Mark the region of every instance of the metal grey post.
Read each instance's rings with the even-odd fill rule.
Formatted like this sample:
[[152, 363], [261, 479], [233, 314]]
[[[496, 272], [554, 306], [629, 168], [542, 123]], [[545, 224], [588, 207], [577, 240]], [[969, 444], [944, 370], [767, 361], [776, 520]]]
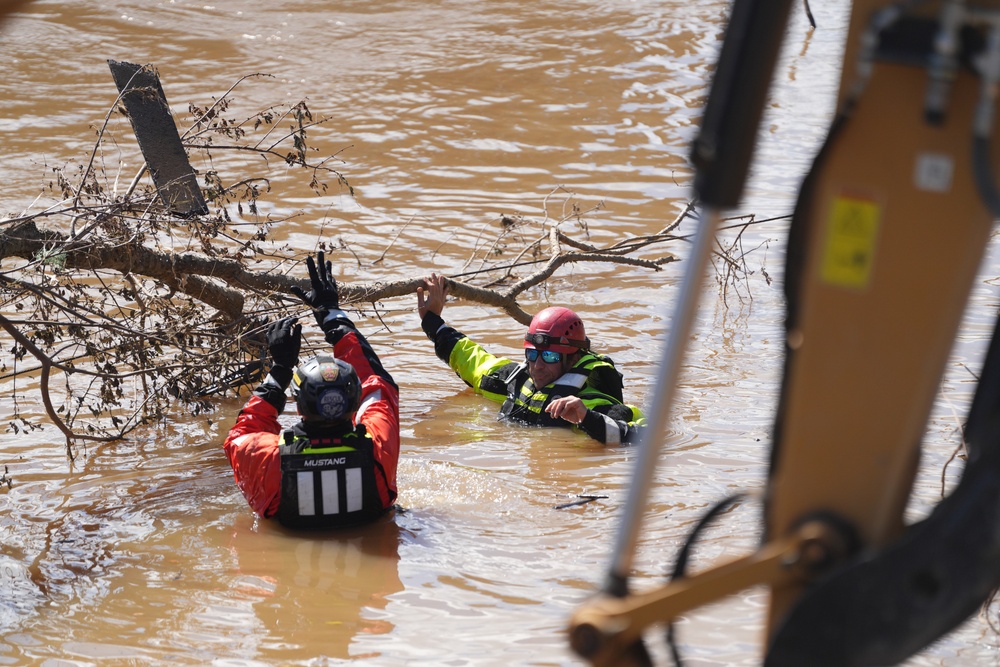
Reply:
[[692, 330], [712, 246], [721, 216], [717, 210], [702, 211], [703, 217], [696, 232], [691, 255], [685, 264], [686, 268], [679, 296], [671, 316], [666, 322], [669, 332], [657, 377], [646, 429], [640, 443], [640, 450], [623, 517], [620, 523], [613, 559], [605, 587], [606, 592], [619, 596], [624, 595], [645, 507], [666, 433], [676, 392], [677, 380]]

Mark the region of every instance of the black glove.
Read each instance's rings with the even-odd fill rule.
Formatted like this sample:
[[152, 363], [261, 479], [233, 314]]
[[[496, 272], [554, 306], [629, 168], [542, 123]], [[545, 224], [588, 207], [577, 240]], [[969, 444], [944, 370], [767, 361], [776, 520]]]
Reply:
[[328, 311], [339, 309], [339, 296], [336, 281], [332, 277], [332, 263], [324, 260], [324, 251], [319, 251], [317, 255], [318, 267], [311, 256], [307, 257], [307, 266], [311, 283], [311, 290], [307, 293], [297, 285], [291, 286], [291, 292], [297, 296], [313, 309], [317, 321], [322, 330]]
[[270, 325], [266, 336], [269, 353], [275, 365], [289, 369], [294, 368], [298, 362], [298, 358], [301, 344], [301, 331], [302, 325], [297, 323], [298, 317], [289, 317], [280, 320]]

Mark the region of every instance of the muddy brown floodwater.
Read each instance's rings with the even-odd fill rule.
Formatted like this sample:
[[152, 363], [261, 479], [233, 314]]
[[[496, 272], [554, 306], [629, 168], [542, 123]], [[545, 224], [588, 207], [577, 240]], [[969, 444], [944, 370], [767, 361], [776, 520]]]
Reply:
[[[399, 504], [406, 510], [367, 531], [306, 539], [254, 518], [235, 485], [220, 445], [245, 397], [219, 399], [209, 414], [190, 415], [180, 405], [168, 420], [117, 443], [81, 446], [74, 464], [27, 386], [4, 383], [4, 424], [17, 408], [44, 429], [5, 434], [0, 460], [13, 484], [0, 490], [0, 665], [325, 665], [353, 661], [376, 665], [577, 665], [564, 636], [568, 617], [603, 579], [636, 457], [630, 448], [605, 448], [573, 433], [530, 430], [496, 423], [496, 406], [471, 394], [441, 362], [419, 330], [414, 297], [383, 302], [381, 316], [357, 319], [401, 387], [402, 449]], [[452, 1], [349, 0], [333, 3], [35, 0], [0, 27], [0, 209], [5, 215], [30, 209], [52, 169], [86, 162], [97, 128], [117, 95], [106, 59], [155, 64], [179, 119], [190, 102], [205, 105], [244, 75], [262, 73], [237, 91], [239, 103], [250, 110], [307, 98], [314, 113], [331, 119], [309, 135], [325, 154], [339, 153], [339, 167], [357, 191], [317, 196], [291, 174], [276, 179], [264, 213], [298, 216], [272, 233], [305, 254], [321, 234], [351, 248], [335, 258], [337, 278], [346, 283], [462, 272], [481, 234], [505, 214], [540, 218], [570, 190], [585, 209], [604, 203], [587, 221], [597, 241], [660, 231], [691, 197], [688, 155], [729, 3], [707, 0]], [[747, 229], [743, 240], [753, 274], [725, 299], [711, 280], [701, 306], [636, 559], [635, 588], [661, 583], [683, 538], [708, 506], [735, 490], [762, 490], [782, 359], [784, 218], [830, 117], [849, 2], [812, 3], [819, 27], [811, 31], [797, 2], [742, 214], [779, 219]], [[642, 406], [649, 398], [681, 272], [676, 262], [658, 272], [620, 265], [575, 265], [524, 296], [526, 310], [564, 304], [580, 312], [598, 351], [612, 356], [625, 374], [627, 399]], [[997, 254], [990, 252], [931, 421], [910, 514], [920, 516], [939, 498], [944, 465], [958, 441], [956, 415], [963, 414], [996, 308]], [[678, 635], [689, 665], [758, 665], [766, 592], [755, 588], [683, 617]], [[997, 664], [997, 636], [976, 618], [907, 663], [920, 666]], [[502, 355], [520, 355], [521, 325], [485, 306], [454, 301], [444, 310], [448, 321]], [[751, 502], [734, 509], [698, 546], [696, 565], [747, 553], [759, 536], [760, 507]], [[553, 508], [585, 493], [608, 497], [560, 511]], [[954, 464], [944, 476], [949, 485], [961, 471]], [[239, 159], [216, 165], [238, 173]], [[684, 242], [670, 248], [684, 258]]]

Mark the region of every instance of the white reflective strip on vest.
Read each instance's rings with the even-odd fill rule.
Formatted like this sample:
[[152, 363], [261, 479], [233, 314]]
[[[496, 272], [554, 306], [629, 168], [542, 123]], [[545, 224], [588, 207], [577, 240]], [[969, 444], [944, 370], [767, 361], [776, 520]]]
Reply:
[[598, 412], [603, 417], [605, 424], [605, 444], [613, 445], [617, 445], [621, 444], [621, 432], [618, 423], [613, 419]]
[[300, 516], [311, 516], [315, 514], [315, 505], [313, 475], [311, 471], [296, 473], [297, 482], [298, 512]]
[[559, 386], [559, 385], [572, 387], [575, 389], [582, 389], [589, 377], [589, 373], [585, 374], [578, 371], [570, 370], [555, 381], [554, 385]]
[[351, 512], [360, 511], [363, 506], [362, 481], [362, 473], [361, 468], [350, 468], [345, 470], [346, 476], [346, 486], [347, 512]]
[[377, 390], [368, 395], [361, 404], [355, 416], [355, 423], [359, 423], [365, 411], [372, 403], [382, 400], [381, 389], [377, 389]]
[[320, 472], [321, 481], [322, 501], [323, 514], [326, 515], [340, 513], [339, 502], [337, 472], [336, 470], [324, 470]]
[[[320, 489], [323, 515], [337, 514], [341, 512], [339, 501], [339, 479], [337, 470], [322, 470], [320, 474]], [[298, 511], [300, 516], [314, 516], [316, 491], [314, 481], [314, 471], [296, 472], [298, 503]], [[360, 511], [363, 507], [363, 495], [362, 468], [357, 467], [344, 470], [347, 505], [346, 512]]]

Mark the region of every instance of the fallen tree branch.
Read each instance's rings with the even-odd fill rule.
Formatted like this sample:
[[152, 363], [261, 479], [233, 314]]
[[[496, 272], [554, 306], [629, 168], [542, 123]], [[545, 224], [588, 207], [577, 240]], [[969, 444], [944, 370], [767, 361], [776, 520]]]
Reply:
[[[271, 191], [270, 157], [280, 160], [280, 168], [300, 167], [314, 192], [323, 193], [327, 187], [319, 178], [331, 176], [353, 196], [353, 190], [341, 173], [327, 166], [333, 156], [312, 162], [306, 133], [321, 124], [302, 101], [282, 111], [272, 107], [240, 121], [227, 118], [233, 86], [223, 97], [206, 106], [188, 105], [194, 122], [184, 136], [186, 149], [204, 151], [211, 166], [213, 152], [232, 151], [262, 154], [262, 174], [237, 174], [233, 179], [210, 169], [202, 173], [211, 213], [177, 220], [159, 199], [142, 167], [123, 194], [102, 169], [100, 145], [93, 149], [77, 183], [57, 169], [51, 187], [55, 202], [0, 220], [0, 327], [14, 339], [14, 359], [30, 354], [38, 364], [0, 368], [0, 380], [35, 382], [47, 416], [64, 436], [72, 459], [72, 441], [118, 439], [139, 425], [162, 418], [178, 400], [193, 414], [212, 409], [215, 394], [258, 381], [268, 371], [264, 335], [267, 322], [305, 309], [289, 288], [310, 288], [300, 269], [307, 251], [275, 245], [269, 229], [285, 220], [262, 215], [256, 204]], [[679, 257], [663, 247], [687, 241], [677, 230], [695, 209], [691, 202], [657, 234], [598, 243], [593, 238], [603, 232], [588, 218], [604, 210], [603, 201], [585, 210], [568, 189], [556, 187], [543, 201], [541, 221], [518, 214], [500, 216], [496, 229], [487, 222], [465, 246], [473, 249], [462, 270], [447, 277], [452, 297], [493, 307], [526, 326], [532, 318], [518, 300], [570, 264], [601, 263], [658, 271]], [[409, 276], [363, 283], [339, 282], [341, 304], [371, 310], [381, 321], [382, 301], [412, 296], [426, 276]], [[389, 251], [404, 241], [414, 219], [411, 215], [376, 258], [366, 260], [341, 238], [319, 240], [318, 247], [351, 252], [359, 267], [386, 266]], [[98, 145], [112, 126], [113, 110], [102, 120]], [[50, 381], [53, 372], [63, 373], [65, 388], [56, 389]], [[745, 266], [743, 255], [727, 258], [728, 266]], [[81, 412], [90, 413], [81, 428]]]

